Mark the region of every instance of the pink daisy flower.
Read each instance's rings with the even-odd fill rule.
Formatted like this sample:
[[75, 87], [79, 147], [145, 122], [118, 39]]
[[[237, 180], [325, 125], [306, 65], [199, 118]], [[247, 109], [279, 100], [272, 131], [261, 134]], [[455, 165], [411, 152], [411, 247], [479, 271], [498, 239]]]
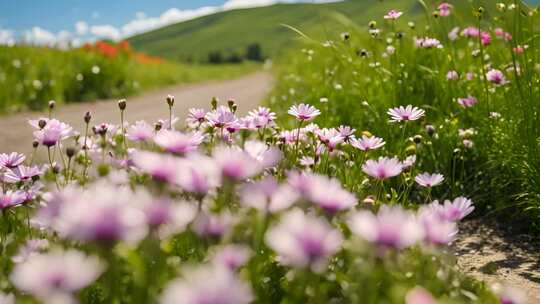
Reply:
[[443, 46], [438, 39], [426, 37], [422, 38], [415, 38], [415, 43], [416, 47], [428, 49], [441, 49], [444, 47]]
[[186, 123], [191, 127], [197, 126], [205, 122], [206, 120], [206, 110], [201, 108], [190, 108], [188, 112], [188, 116], [186, 119]]
[[464, 98], [458, 98], [457, 103], [464, 108], [469, 108], [475, 105], [478, 101], [475, 97], [469, 95], [468, 97]]
[[48, 120], [44, 128], [33, 132], [34, 139], [44, 146], [51, 147], [55, 145], [60, 141], [70, 136], [72, 132], [72, 127], [66, 124], [55, 119], [50, 119], [52, 120]]
[[432, 174], [426, 173], [422, 173], [424, 174], [417, 175], [415, 178], [416, 183], [424, 187], [430, 188], [436, 186], [440, 184], [444, 181], [444, 176], [441, 174], [436, 173]]
[[35, 177], [37, 177], [42, 173], [40, 169], [36, 166], [29, 167], [28, 166], [21, 165], [17, 167], [7, 171], [3, 176], [3, 180], [8, 183], [12, 183], [23, 182], [29, 181]]
[[281, 264], [296, 267], [308, 267], [317, 272], [324, 270], [330, 257], [340, 250], [343, 238], [340, 232], [332, 227], [325, 219], [305, 214], [301, 209], [294, 209], [283, 216], [278, 223], [267, 232], [266, 237], [266, 242], [269, 247], [275, 251], [278, 255], [277, 259]]
[[13, 191], [9, 190], [6, 192], [0, 192], [0, 210], [6, 209], [21, 204], [25, 201], [26, 197], [25, 193], [20, 191]]
[[362, 151], [368, 151], [377, 149], [385, 145], [385, 141], [381, 138], [373, 136], [369, 136], [363, 135], [361, 139], [352, 139], [350, 143], [353, 147]]
[[384, 17], [384, 19], [396, 20], [397, 19], [403, 14], [402, 12], [395, 10], [390, 10]]
[[235, 115], [228, 107], [224, 106], [219, 106], [216, 110], [206, 113], [206, 119], [213, 127], [223, 129], [237, 124], [238, 120]]
[[257, 174], [260, 173], [263, 167], [259, 161], [258, 161], [248, 153], [238, 148], [230, 147], [217, 147], [213, 153], [213, 158], [221, 172], [222, 176], [229, 178], [236, 181], [244, 180]]
[[134, 153], [133, 158], [134, 165], [140, 169], [144, 172], [148, 174], [154, 179], [158, 181], [172, 183], [176, 182], [178, 175], [180, 172], [180, 160], [176, 157], [169, 155], [163, 155], [161, 154], [143, 151], [138, 151]]
[[26, 158], [25, 154], [21, 154], [16, 152], [13, 152], [9, 154], [5, 153], [1, 153], [0, 156], [0, 168], [3, 167], [8, 169], [12, 169], [22, 164]]
[[452, 70], [448, 71], [448, 72], [446, 76], [447, 80], [452, 80], [454, 81], [459, 79], [459, 75], [457, 71], [453, 70]]
[[161, 130], [154, 138], [155, 143], [164, 149], [168, 152], [178, 154], [183, 154], [197, 150], [198, 146], [202, 143], [204, 139], [204, 135], [199, 132], [190, 133], [188, 134], [175, 131], [167, 130]]
[[105, 265], [96, 257], [88, 256], [81, 252], [73, 250], [65, 251], [56, 250], [48, 253], [38, 254], [31, 256], [24, 262], [16, 266], [10, 276], [10, 280], [19, 290], [32, 295], [45, 303], [55, 303], [60, 300], [61, 303], [75, 303], [76, 301], [74, 293], [86, 287], [98, 279], [105, 269]]
[[390, 207], [384, 204], [376, 215], [368, 211], [361, 211], [351, 216], [348, 225], [352, 232], [369, 242], [373, 243], [378, 247], [383, 250], [391, 248], [398, 249], [403, 249], [411, 246], [424, 238], [424, 232], [421, 225], [418, 222], [413, 214], [399, 206]]
[[316, 117], [322, 113], [319, 110], [313, 106], [306, 104], [302, 104], [298, 105], [291, 106], [287, 113], [297, 118], [298, 120], [303, 121], [310, 121], [314, 119]]
[[349, 209], [357, 204], [357, 199], [353, 194], [344, 189], [338, 180], [334, 179], [330, 179], [325, 176], [315, 175], [309, 180], [307, 187], [307, 199], [322, 209], [329, 214], [334, 214], [340, 211]]
[[413, 107], [412, 105], [407, 105], [406, 107], [402, 106], [394, 108], [389, 109], [387, 113], [387, 114], [391, 116], [391, 122], [410, 121], [418, 120], [419, 119], [425, 115], [425, 111], [424, 110], [417, 107]]
[[442, 2], [438, 7], [439, 15], [442, 17], [446, 17], [450, 15], [451, 13], [452, 7], [453, 6], [445, 2]]
[[368, 160], [362, 167], [363, 172], [377, 179], [382, 180], [399, 175], [403, 169], [403, 165], [399, 159], [395, 157], [393, 158], [381, 157], [377, 160]]
[[499, 70], [495, 69], [492, 69], [486, 73], [486, 79], [490, 82], [496, 85], [503, 85], [507, 83], [507, 81], [503, 73]]
[[249, 284], [241, 280], [242, 279], [228, 268], [218, 264], [214, 264], [199, 266], [196, 268], [188, 268], [183, 277], [172, 281], [167, 285], [159, 302], [161, 304], [175, 304], [179, 303], [188, 304], [245, 304], [252, 303], [254, 298]]
[[127, 131], [127, 136], [129, 140], [137, 142], [145, 142], [151, 139], [154, 135], [154, 127], [150, 125], [144, 121], [137, 121], [134, 125], [130, 126]]

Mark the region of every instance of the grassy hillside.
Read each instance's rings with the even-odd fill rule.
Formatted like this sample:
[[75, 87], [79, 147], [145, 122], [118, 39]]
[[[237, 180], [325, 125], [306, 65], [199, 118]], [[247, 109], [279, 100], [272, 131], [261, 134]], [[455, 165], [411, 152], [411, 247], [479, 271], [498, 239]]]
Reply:
[[380, 2], [379, 0], [363, 0], [361, 1], [347, 1], [339, 3], [321, 4], [281, 4], [268, 7], [238, 10], [223, 12], [176, 24], [133, 37], [128, 40], [134, 48], [149, 54], [176, 60], [205, 60], [210, 52], [218, 50], [228, 53], [243, 53], [247, 45], [255, 42], [261, 45], [265, 56], [273, 56], [278, 54], [294, 40], [298, 35], [280, 24], [287, 24], [303, 30], [310, 34], [323, 34], [327, 31], [332, 32], [338, 24], [332, 16], [336, 11], [358, 21], [360, 24], [369, 22], [368, 16], [377, 16], [391, 7], [409, 11], [414, 10], [417, 0], [397, 0]]
[[[334, 35], [340, 27], [344, 29], [336, 13], [344, 15], [360, 25], [366, 24], [372, 19], [382, 15], [390, 9], [399, 9], [405, 12], [408, 19], [423, 15], [423, 10], [418, 0], [390, 0], [381, 2], [380, 0], [354, 0], [336, 3], [320, 4], [280, 4], [267, 7], [236, 10], [219, 13], [172, 25], [146, 33], [132, 37], [128, 41], [137, 49], [149, 54], [174, 60], [189, 61], [206, 61], [210, 52], [221, 51], [225, 57], [234, 54], [242, 55], [249, 44], [256, 43], [262, 45], [263, 55], [267, 57], [274, 57], [290, 47], [298, 36], [295, 32], [282, 26], [282, 24], [288, 24], [319, 38], [335, 39]], [[456, 6], [464, 9], [471, 4], [465, 0], [450, 1]], [[481, 1], [487, 6], [494, 6], [497, 1]]]

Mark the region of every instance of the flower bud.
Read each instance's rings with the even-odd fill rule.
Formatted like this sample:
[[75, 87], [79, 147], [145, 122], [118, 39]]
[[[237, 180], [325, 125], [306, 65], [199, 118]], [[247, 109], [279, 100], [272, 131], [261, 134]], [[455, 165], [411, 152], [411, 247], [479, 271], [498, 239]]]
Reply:
[[56, 102], [54, 100], [50, 100], [48, 104], [49, 109], [52, 110], [55, 108]]
[[40, 129], [46, 128], [45, 127], [47, 123], [47, 121], [43, 119], [42, 119], [38, 121], [38, 125]]
[[212, 110], [216, 110], [217, 109], [218, 99], [215, 97], [213, 97], [211, 101], [211, 106]]
[[369, 28], [373, 29], [376, 28], [377, 24], [376, 21], [370, 21], [368, 25], [369, 27]]
[[161, 130], [162, 128], [162, 123], [160, 122], [156, 122], [154, 126], [154, 128], [156, 132]]
[[118, 106], [121, 111], [125, 110], [127, 105], [127, 101], [126, 99], [122, 99], [118, 101]]
[[66, 150], [66, 155], [69, 157], [67, 158], [72, 158], [76, 153], [77, 152], [75, 147], [67, 147]]
[[88, 110], [84, 116], [84, 120], [87, 125], [91, 120], [91, 114]]
[[173, 107], [175, 101], [175, 97], [172, 95], [168, 95], [166, 99], [166, 101], [169, 106], [169, 107]]
[[33, 148], [37, 148], [39, 146], [39, 142], [35, 140], [32, 142], [32, 144]]

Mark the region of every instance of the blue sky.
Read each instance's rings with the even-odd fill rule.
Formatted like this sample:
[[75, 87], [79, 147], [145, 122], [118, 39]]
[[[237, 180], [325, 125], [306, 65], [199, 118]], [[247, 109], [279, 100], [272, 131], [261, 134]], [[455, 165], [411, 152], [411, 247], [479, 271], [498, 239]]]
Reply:
[[60, 46], [72, 43], [79, 44], [101, 38], [119, 40], [132, 35], [174, 23], [225, 10], [238, 8], [270, 5], [279, 2], [327, 2], [333, 0], [0, 0], [0, 44], [11, 44], [17, 41], [21, 41], [32, 44]]

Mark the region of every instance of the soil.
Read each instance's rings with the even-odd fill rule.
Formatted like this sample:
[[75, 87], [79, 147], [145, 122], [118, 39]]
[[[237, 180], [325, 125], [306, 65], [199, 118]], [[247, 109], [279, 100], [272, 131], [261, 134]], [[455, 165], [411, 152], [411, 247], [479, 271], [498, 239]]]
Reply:
[[489, 285], [500, 283], [516, 287], [526, 292], [528, 297], [528, 304], [540, 304], [540, 240], [536, 237], [518, 232], [510, 225], [498, 223], [495, 219], [476, 219], [461, 223], [459, 237], [454, 246], [460, 269], [476, 278], [485, 282]]

